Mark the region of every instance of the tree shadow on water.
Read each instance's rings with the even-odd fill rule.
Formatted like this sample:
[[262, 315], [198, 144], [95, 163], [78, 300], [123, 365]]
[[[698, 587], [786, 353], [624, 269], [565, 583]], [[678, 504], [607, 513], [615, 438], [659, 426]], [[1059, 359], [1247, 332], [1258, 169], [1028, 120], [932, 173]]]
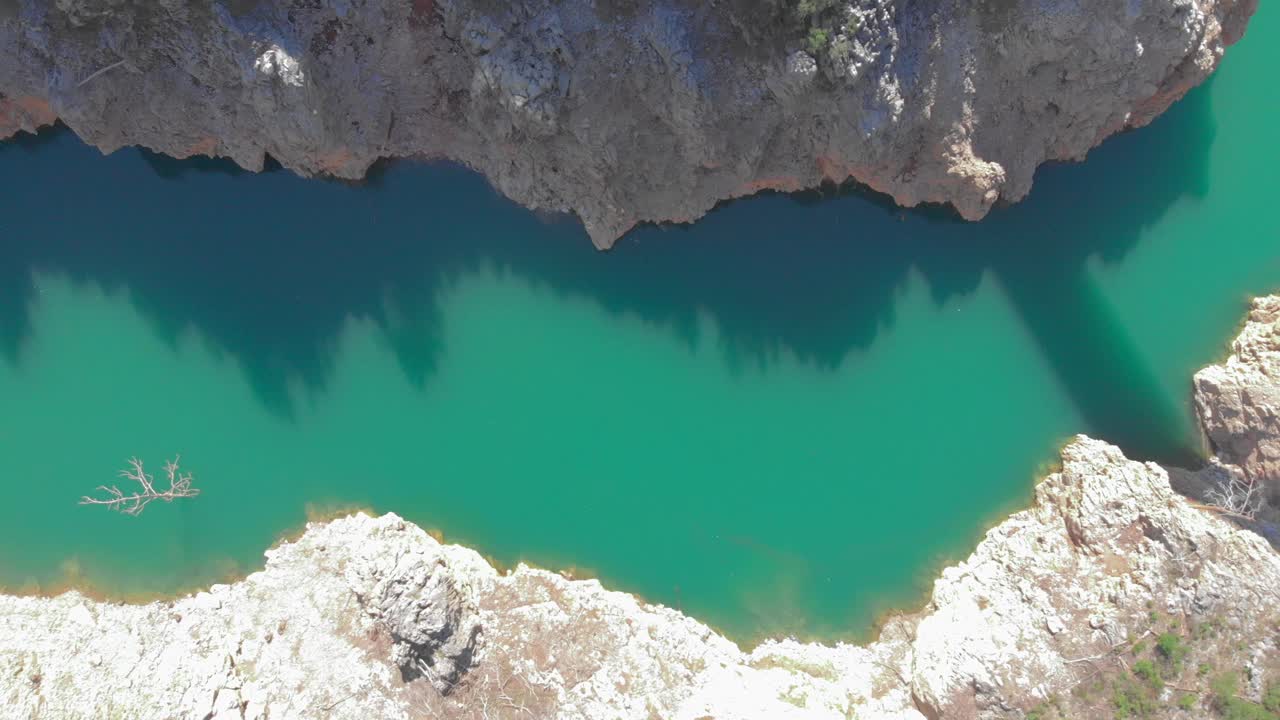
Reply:
[[728, 204], [690, 227], [641, 227], [607, 253], [593, 251], [578, 223], [548, 222], [498, 197], [475, 175], [452, 165], [403, 162], [381, 165], [373, 181], [362, 185], [308, 181], [283, 172], [244, 176], [221, 161], [175, 161], [128, 149], [102, 159], [64, 130], [0, 145], [0, 191], [6, 199], [0, 243], [0, 354], [21, 363], [36, 273], [63, 273], [77, 282], [124, 291], [161, 337], [173, 342], [189, 326], [240, 364], [258, 397], [272, 412], [292, 413], [296, 387], [320, 393], [330, 377], [341, 332], [350, 318], [367, 319], [381, 330], [411, 382], [426, 387], [441, 355], [441, 294], [464, 274], [487, 267], [668, 329], [691, 343], [697, 340], [701, 313], [715, 321], [727, 363], [766, 368], [784, 353], [821, 368], [835, 368], [893, 322], [895, 299], [913, 270], [922, 276], [937, 303], [973, 291], [988, 272], [1000, 283], [1060, 380], [1092, 427], [1140, 455], [1165, 458], [1181, 453], [1177, 407], [1165, 397], [1089, 277], [1088, 259], [1119, 260], [1176, 201], [1206, 193], [1208, 154], [1213, 132], [1207, 88], [1200, 88], [1148, 128], [1111, 140], [1082, 165], [1045, 168], [1030, 199], [974, 224], [937, 209], [904, 211], [867, 192], [764, 196]]
[[1036, 191], [1025, 205], [1012, 208], [995, 220], [994, 229], [1010, 245], [991, 256], [989, 264], [1026, 328], [1072, 401], [1097, 435], [1121, 446], [1131, 454], [1189, 467], [1201, 462], [1198, 445], [1187, 436], [1182, 407], [1186, 398], [1170, 398], [1091, 275], [1087, 262], [1095, 257], [1106, 263], [1120, 260], [1175, 202], [1202, 199], [1209, 191], [1209, 152], [1216, 129], [1210, 106], [1210, 88], [1201, 87], [1150, 126], [1124, 134], [1095, 151], [1084, 164], [1051, 168], [1042, 174]]

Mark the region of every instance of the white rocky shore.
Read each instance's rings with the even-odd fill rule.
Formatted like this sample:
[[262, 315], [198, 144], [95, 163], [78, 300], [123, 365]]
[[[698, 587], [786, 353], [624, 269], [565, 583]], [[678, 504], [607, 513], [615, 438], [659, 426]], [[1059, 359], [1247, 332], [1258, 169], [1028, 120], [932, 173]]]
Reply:
[[[483, 173], [499, 191], [530, 208], [577, 213], [596, 245], [606, 248], [637, 222], [695, 220], [722, 200], [770, 189], [792, 191], [850, 179], [893, 196], [899, 204], [950, 203], [966, 218], [979, 219], [998, 202], [1017, 202], [1029, 192], [1036, 167], [1049, 160], [1079, 160], [1103, 139], [1125, 128], [1144, 125], [1214, 71], [1228, 46], [1242, 36], [1258, 0], [850, 0], [840, 3], [787, 0], [0, 0], [0, 138], [60, 120], [104, 152], [136, 143], [176, 157], [221, 155], [250, 170], [262, 169], [267, 155], [301, 174], [359, 178], [381, 157], [450, 158]], [[823, 6], [825, 29], [805, 35], [805, 6]]]
[[[584, 581], [526, 567], [500, 574], [471, 549], [441, 543], [395, 515], [351, 517], [309, 525], [302, 537], [268, 551], [266, 568], [238, 582], [177, 600], [140, 605], [95, 601], [73, 590], [53, 598], [0, 596], [0, 714], [7, 718], [392, 718], [775, 719], [1108, 718], [1118, 715], [1121, 702], [1148, 702], [1141, 717], [1213, 718], [1227, 700], [1260, 708], [1267, 691], [1280, 695], [1280, 554], [1259, 536], [1173, 492], [1166, 469], [1128, 460], [1114, 446], [1081, 436], [1062, 449], [1062, 468], [1039, 483], [1033, 505], [990, 530], [967, 561], [942, 572], [924, 609], [888, 620], [878, 640], [866, 646], [768, 641], [747, 652], [690, 617]], [[1277, 442], [1273, 410], [1251, 404], [1276, 398], [1280, 375], [1280, 297], [1259, 300], [1229, 362], [1197, 375], [1197, 400], [1205, 417], [1263, 417], [1244, 444], [1206, 474], [1238, 460], [1276, 480], [1256, 449]], [[1238, 681], [1229, 699], [1212, 683], [1229, 675]], [[1143, 672], [1143, 661], [1159, 672], [1158, 682]]]

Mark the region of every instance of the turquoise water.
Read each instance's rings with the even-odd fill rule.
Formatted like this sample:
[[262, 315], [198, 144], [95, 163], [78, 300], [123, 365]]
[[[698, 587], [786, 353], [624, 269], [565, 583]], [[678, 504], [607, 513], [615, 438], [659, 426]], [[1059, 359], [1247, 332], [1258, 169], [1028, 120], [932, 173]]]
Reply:
[[[299, 179], [284, 171], [248, 176], [219, 161], [177, 162], [129, 149], [104, 158], [63, 131], [0, 146], [0, 454], [16, 496], [0, 507], [0, 583], [55, 585], [67, 574], [121, 594], [172, 591], [259, 567], [261, 550], [314, 514], [354, 505], [395, 512], [501, 561], [576, 568], [613, 586], [679, 607], [741, 638], [780, 632], [827, 636], [863, 633], [882, 609], [914, 603], [939, 565], [966, 556], [984, 527], [1027, 502], [1034, 479], [1068, 435], [1083, 431], [1113, 440], [1135, 457], [1194, 463], [1199, 447], [1188, 404], [1191, 372], [1221, 357], [1251, 295], [1280, 287], [1280, 220], [1269, 209], [1280, 150], [1272, 139], [1280, 99], [1261, 92], [1275, 63], [1280, 17], [1266, 6], [1216, 78], [1148, 128], [1110, 140], [1082, 165], [1044, 168], [1030, 199], [973, 225], [939, 211], [902, 212], [866, 195], [765, 196], [730, 204], [689, 228], [643, 228], [599, 254], [572, 220], [541, 219], [496, 196], [480, 179], [451, 165], [390, 164], [361, 186]], [[75, 503], [137, 454], [155, 468], [179, 452], [204, 494], [130, 519]]]

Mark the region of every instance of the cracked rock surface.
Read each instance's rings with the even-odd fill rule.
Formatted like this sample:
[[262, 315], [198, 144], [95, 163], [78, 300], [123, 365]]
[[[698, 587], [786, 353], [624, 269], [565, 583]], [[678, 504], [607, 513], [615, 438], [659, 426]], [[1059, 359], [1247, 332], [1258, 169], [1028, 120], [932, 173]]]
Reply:
[[863, 0], [848, 3], [829, 47], [842, 49], [837, 60], [808, 53], [802, 38], [761, 26], [754, 0], [378, 0], [0, 0], [0, 138], [59, 120], [105, 152], [136, 143], [176, 157], [222, 155], [251, 170], [262, 169], [266, 154], [300, 174], [359, 178], [380, 157], [450, 158], [483, 173], [499, 191], [530, 208], [577, 213], [597, 247], [607, 247], [637, 222], [693, 221], [723, 200], [769, 189], [796, 190], [851, 179], [893, 196], [899, 204], [949, 203], [969, 220], [1028, 194], [1036, 167], [1047, 160], [1078, 160], [1113, 132], [1147, 123], [1215, 69], [1228, 45], [1240, 38], [1258, 0], [981, 0]]
[[1232, 344], [1231, 354], [1225, 362], [1202, 369], [1195, 377], [1197, 413], [1204, 431], [1221, 460], [1239, 467], [1247, 477], [1258, 479], [1267, 485], [1270, 504], [1280, 508], [1280, 296], [1267, 296], [1254, 301], [1244, 328]]

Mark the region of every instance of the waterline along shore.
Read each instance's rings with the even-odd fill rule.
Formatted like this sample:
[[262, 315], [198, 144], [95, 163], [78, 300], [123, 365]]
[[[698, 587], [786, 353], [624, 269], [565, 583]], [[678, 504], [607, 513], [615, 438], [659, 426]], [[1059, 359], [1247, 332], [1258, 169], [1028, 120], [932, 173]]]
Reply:
[[[1261, 504], [1248, 522], [1207, 507], [1226, 472], [1256, 481], [1274, 499], [1280, 480], [1270, 469], [1270, 446], [1280, 442], [1280, 424], [1222, 425], [1218, 417], [1275, 418], [1280, 407], [1280, 296], [1259, 299], [1227, 362], [1196, 374], [1197, 403], [1210, 436], [1218, 438], [1223, 453], [1201, 471], [1186, 471], [1128, 460], [1116, 447], [1081, 435], [1061, 450], [1062, 468], [1039, 483], [1032, 506], [991, 529], [967, 561], [943, 570], [922, 610], [890, 618], [876, 641], [864, 646], [769, 640], [748, 651], [675, 610], [524, 565], [501, 574], [471, 549], [442, 544], [396, 515], [356, 515], [310, 524], [300, 538], [269, 550], [266, 570], [186, 598], [140, 605], [96, 602], [73, 590], [53, 598], [0, 596], [0, 653], [12, 670], [0, 676], [0, 689], [22, 716], [94, 717], [103, 714], [226, 717], [643, 717], [970, 718], [991, 708], [1078, 718], [1112, 711], [1116, 698], [1174, 712], [1165, 684], [1179, 689], [1178, 708], [1207, 711], [1218, 703], [1267, 704], [1280, 692], [1280, 553], [1262, 538], [1276, 528], [1277, 508]], [[1173, 492], [1169, 478], [1202, 498], [1197, 503]], [[1247, 436], [1250, 445], [1222, 441]]]

